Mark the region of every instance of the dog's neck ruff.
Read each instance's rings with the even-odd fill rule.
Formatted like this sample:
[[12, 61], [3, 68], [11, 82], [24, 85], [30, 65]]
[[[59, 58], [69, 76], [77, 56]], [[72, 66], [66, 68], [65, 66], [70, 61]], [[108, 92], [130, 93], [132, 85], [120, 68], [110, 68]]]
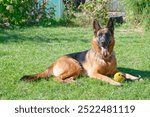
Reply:
[[100, 53], [95, 51], [92, 49], [90, 50], [92, 54], [93, 53], [96, 57], [97, 59], [101, 59], [102, 61], [102, 59], [107, 62], [108, 61], [110, 61], [111, 60], [113, 56], [115, 56], [114, 50], [107, 58], [103, 58], [101, 54]]

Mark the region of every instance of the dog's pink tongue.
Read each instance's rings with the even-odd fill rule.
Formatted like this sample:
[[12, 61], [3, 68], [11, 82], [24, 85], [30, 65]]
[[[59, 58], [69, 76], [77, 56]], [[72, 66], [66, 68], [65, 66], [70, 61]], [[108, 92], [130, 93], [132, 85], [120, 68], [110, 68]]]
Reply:
[[109, 55], [108, 49], [102, 48], [102, 54], [105, 58], [106, 57]]

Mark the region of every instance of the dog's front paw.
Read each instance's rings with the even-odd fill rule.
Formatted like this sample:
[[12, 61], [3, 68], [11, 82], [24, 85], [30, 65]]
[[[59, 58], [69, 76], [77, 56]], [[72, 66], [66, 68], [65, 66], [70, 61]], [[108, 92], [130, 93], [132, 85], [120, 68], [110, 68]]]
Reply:
[[139, 80], [140, 78], [140, 76], [138, 77], [128, 74], [125, 74], [126, 79], [133, 80]]
[[135, 77], [136, 76], [132, 77], [131, 81], [132, 80], [140, 80], [140, 77]]

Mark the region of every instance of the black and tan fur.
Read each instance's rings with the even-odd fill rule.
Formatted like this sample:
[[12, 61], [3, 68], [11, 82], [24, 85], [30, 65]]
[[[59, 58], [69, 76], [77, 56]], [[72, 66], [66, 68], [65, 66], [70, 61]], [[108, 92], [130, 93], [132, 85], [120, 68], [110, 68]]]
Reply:
[[[35, 80], [41, 78], [47, 78], [51, 76], [52, 75], [56, 77], [54, 79], [60, 82], [70, 82], [74, 81], [77, 76], [81, 75], [88, 76], [92, 78], [98, 79], [113, 85], [119, 86], [122, 84], [120, 83], [115, 81], [108, 77], [112, 75], [114, 75], [117, 71], [118, 73], [117, 67], [117, 63], [114, 51], [113, 50], [115, 44], [114, 33], [114, 27], [113, 20], [110, 18], [105, 28], [102, 28], [96, 20], [93, 21], [93, 26], [94, 36], [91, 43], [91, 49], [90, 49], [86, 51], [75, 53], [65, 55], [59, 58], [47, 69], [44, 72], [33, 75], [24, 76], [20, 79], [23, 80]], [[125, 73], [126, 80], [127, 79], [136, 80], [139, 78]]]

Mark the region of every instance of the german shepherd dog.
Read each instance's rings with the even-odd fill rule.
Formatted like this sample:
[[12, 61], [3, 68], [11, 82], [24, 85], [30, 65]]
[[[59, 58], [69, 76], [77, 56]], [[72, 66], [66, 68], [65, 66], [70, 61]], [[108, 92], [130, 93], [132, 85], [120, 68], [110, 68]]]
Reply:
[[[64, 83], [69, 83], [75, 81], [75, 78], [79, 76], [79, 75], [88, 76], [92, 78], [98, 79], [108, 83], [112, 85], [121, 86], [122, 84], [113, 80], [109, 76], [113, 75], [118, 72], [117, 67], [117, 63], [114, 51], [113, 50], [115, 44], [114, 33], [114, 25], [113, 20], [114, 19], [110, 18], [106, 26], [107, 27], [102, 28], [96, 19], [93, 22], [93, 28], [94, 36], [91, 43], [91, 49], [84, 51], [65, 55], [59, 58], [49, 67], [43, 72], [37, 74], [24, 76], [19, 80], [26, 80], [30, 81], [35, 80], [41, 78], [48, 78], [52, 75], [56, 76], [55, 77], [54, 80]], [[126, 79], [134, 80], [138, 80], [139, 78], [129, 74], [125, 73], [124, 74]]]

